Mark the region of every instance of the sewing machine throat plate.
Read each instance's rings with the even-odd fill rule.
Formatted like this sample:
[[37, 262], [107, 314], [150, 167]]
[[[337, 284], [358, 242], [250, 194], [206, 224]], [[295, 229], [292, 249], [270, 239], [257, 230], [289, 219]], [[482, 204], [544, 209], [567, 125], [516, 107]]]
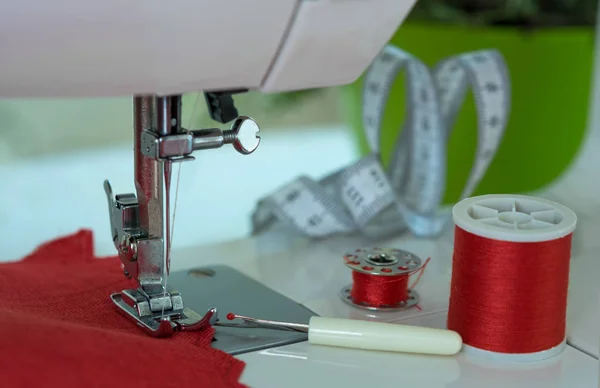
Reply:
[[[186, 307], [194, 311], [206, 311], [214, 306], [218, 309], [221, 320], [226, 320], [227, 313], [232, 312], [237, 314], [258, 317], [264, 319], [291, 322], [303, 323], [307, 324], [311, 316], [316, 315], [305, 307], [263, 285], [230, 267], [224, 266], [211, 266], [197, 268], [190, 270], [172, 272], [169, 278], [169, 284], [179, 291], [184, 298]], [[300, 342], [308, 339], [307, 334], [293, 331], [272, 330], [260, 328], [234, 328], [217, 326], [213, 347], [234, 355], [269, 348]]]

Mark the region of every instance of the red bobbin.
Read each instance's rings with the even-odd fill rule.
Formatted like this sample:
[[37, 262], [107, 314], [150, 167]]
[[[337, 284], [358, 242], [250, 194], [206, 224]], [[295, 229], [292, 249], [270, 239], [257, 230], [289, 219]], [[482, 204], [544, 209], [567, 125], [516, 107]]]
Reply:
[[353, 271], [354, 283], [341, 289], [340, 296], [343, 301], [355, 307], [373, 311], [392, 311], [404, 309], [417, 305], [420, 297], [416, 291], [408, 288], [409, 276], [421, 268], [421, 259], [413, 254], [399, 249], [369, 248], [367, 249], [358, 249], [344, 255], [345, 264]]

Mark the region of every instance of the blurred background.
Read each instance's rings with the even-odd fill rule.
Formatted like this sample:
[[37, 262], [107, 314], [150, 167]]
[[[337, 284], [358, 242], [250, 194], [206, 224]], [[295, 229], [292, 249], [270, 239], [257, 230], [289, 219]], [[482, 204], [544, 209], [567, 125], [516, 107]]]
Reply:
[[[507, 62], [512, 82], [512, 102], [510, 122], [499, 152], [475, 194], [535, 191], [553, 183], [574, 163], [591, 128], [589, 116], [594, 76], [596, 0], [420, 0], [391, 42], [432, 66], [443, 58], [468, 51], [492, 48], [499, 49]], [[100, 255], [115, 254], [109, 234], [107, 206], [101, 182], [109, 177], [116, 193], [133, 192], [132, 103], [130, 98], [75, 100], [0, 100], [0, 177], [3, 189], [0, 195], [0, 261], [17, 259], [45, 240], [83, 228], [94, 229], [97, 250]], [[302, 173], [317, 178], [351, 163], [368, 152], [362, 131], [360, 97], [362, 82], [361, 78], [354, 84], [342, 87], [272, 95], [253, 93], [235, 96], [239, 113], [255, 118], [260, 125], [263, 141], [257, 153], [242, 157], [229, 148], [196, 153], [196, 162], [182, 164], [174, 244], [178, 247], [201, 245], [245, 237], [250, 230], [250, 215], [259, 199]], [[476, 118], [474, 100], [469, 96], [457, 118], [449, 144], [448, 184], [445, 203], [456, 201], [465, 183], [473, 160], [476, 143]], [[382, 159], [387, 164], [404, 115], [404, 80], [400, 76], [388, 102], [382, 137]], [[209, 119], [203, 97], [194, 93], [184, 96], [184, 125], [190, 129], [215, 126]]]

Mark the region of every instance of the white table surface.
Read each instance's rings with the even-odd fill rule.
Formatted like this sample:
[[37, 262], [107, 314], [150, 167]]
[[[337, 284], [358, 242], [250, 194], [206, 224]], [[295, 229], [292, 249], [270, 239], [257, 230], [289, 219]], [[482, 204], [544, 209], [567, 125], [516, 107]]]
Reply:
[[[598, 360], [570, 346], [559, 356], [542, 362], [526, 364], [510, 364], [470, 358], [463, 354], [453, 357], [436, 357], [332, 348], [299, 343], [237, 356], [247, 364], [241, 380], [253, 387], [331, 387], [342, 386], [350, 388], [411, 386], [427, 388], [448, 387], [476, 388], [485, 387], [507, 387], [518, 388], [543, 387], [557, 388], [597, 386]], [[421, 311], [414, 309], [400, 312], [377, 314], [349, 307], [338, 296], [339, 289], [349, 281], [350, 275], [342, 264], [340, 248], [351, 245], [360, 246], [366, 241], [356, 238], [337, 238], [318, 243], [312, 243], [271, 232], [263, 236], [179, 250], [173, 256], [173, 271], [182, 270], [199, 265], [223, 264], [232, 266], [251, 277], [308, 307], [320, 315], [345, 318], [385, 321], [394, 323], [444, 328], [448, 294], [447, 287], [451, 232], [434, 241], [416, 240], [407, 235], [382, 243], [387, 246], [399, 246], [424, 257], [431, 255], [433, 259], [417, 289], [422, 296]]]

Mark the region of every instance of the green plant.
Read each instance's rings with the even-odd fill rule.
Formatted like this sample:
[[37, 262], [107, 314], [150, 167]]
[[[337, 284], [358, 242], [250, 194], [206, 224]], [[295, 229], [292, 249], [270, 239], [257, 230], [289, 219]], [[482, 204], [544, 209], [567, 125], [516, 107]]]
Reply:
[[[581, 27], [594, 26], [596, 22], [597, 0], [418, 0], [408, 17], [408, 21], [421, 22], [428, 22], [482, 26], [509, 26], [522, 28], [528, 30], [539, 28], [562, 27]], [[319, 89], [295, 92], [280, 93], [270, 96], [270, 103], [274, 106], [283, 107], [299, 103], [306, 98], [314, 96]]]
[[411, 20], [444, 22], [486, 26], [518, 26], [535, 28], [540, 27], [585, 26], [595, 26], [597, 0], [418, 0], [409, 16]]

